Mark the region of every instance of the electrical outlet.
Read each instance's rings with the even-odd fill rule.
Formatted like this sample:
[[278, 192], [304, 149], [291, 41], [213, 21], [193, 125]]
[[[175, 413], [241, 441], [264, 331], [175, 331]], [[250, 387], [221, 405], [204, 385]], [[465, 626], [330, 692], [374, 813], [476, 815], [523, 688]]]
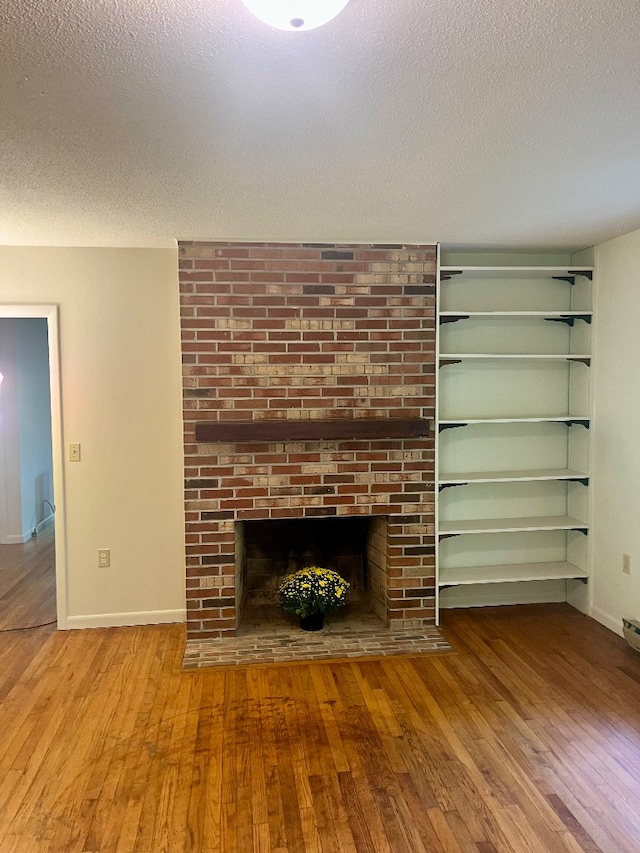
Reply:
[[622, 573], [629, 575], [631, 574], [631, 557], [629, 554], [623, 553], [622, 558]]
[[110, 549], [98, 549], [98, 568], [105, 568], [110, 566]]

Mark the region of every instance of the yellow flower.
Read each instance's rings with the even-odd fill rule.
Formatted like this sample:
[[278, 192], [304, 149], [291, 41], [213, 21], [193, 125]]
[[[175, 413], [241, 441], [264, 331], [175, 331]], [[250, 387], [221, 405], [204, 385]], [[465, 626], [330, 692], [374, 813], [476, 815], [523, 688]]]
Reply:
[[311, 588], [311, 585], [308, 583], [304, 583], [300, 586], [304, 589], [308, 589]]
[[327, 581], [323, 580], [320, 580], [319, 583], [320, 586], [323, 587], [327, 585]]
[[341, 597], [343, 593], [343, 590], [340, 588], [336, 588], [335, 595], [336, 593], [336, 597]]

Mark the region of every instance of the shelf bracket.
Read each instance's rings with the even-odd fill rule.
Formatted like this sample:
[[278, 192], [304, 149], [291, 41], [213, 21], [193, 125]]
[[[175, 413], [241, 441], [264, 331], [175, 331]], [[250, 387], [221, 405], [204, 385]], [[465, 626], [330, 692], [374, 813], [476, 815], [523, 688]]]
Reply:
[[460, 482], [458, 483], [447, 483], [439, 484], [438, 489], [439, 492], [442, 492], [444, 489], [468, 485], [468, 482]]
[[568, 271], [571, 276], [582, 276], [588, 278], [591, 282], [593, 279], [593, 270], [588, 270], [573, 269]]
[[577, 528], [571, 528], [569, 529], [573, 532], [577, 532], [581, 533], [586, 536], [588, 536], [588, 528], [583, 528], [579, 527]]
[[582, 478], [578, 477], [574, 478], [570, 478], [566, 481], [569, 482], [573, 482], [578, 483], [584, 486], [588, 486], [589, 482], [589, 478], [587, 477]]
[[453, 359], [445, 357], [439, 357], [439, 367], [458, 364], [462, 363], [462, 359]]
[[570, 427], [574, 425], [580, 425], [586, 429], [590, 429], [590, 421], [585, 419], [569, 419], [565, 421], [566, 425]]
[[578, 362], [583, 364], [589, 367], [591, 363], [591, 357], [579, 357], [567, 356], [567, 360], [571, 362]]
[[469, 319], [469, 315], [463, 314], [453, 316], [440, 316], [439, 321], [441, 325], [449, 323], [454, 323], [463, 320]]
[[588, 582], [589, 578], [580, 576], [579, 577], [571, 578], [571, 580], [578, 581], [586, 585]]
[[464, 272], [461, 270], [454, 271], [448, 270], [441, 273], [440, 281], [446, 281], [450, 280], [454, 276], [460, 275]]
[[559, 281], [563, 281], [571, 285], [575, 285], [575, 274], [571, 275], [563, 276], [552, 276], [551, 279]]
[[577, 320], [581, 320], [590, 325], [592, 322], [592, 315], [588, 314], [575, 314], [574, 313], [573, 318]]
[[442, 432], [447, 429], [451, 429], [464, 427], [469, 425], [465, 422], [456, 423], [438, 424], [438, 432]]
[[545, 317], [544, 320], [550, 322], [555, 322], [564, 323], [569, 326], [573, 327], [575, 318], [572, 316], [565, 316], [561, 317]]
[[588, 314], [571, 313], [561, 317], [545, 317], [544, 319], [549, 322], [561, 322], [573, 327], [576, 320], [581, 320], [590, 325], [592, 321], [592, 316]]
[[443, 540], [456, 537], [461, 535], [463, 534], [457, 533], [450, 533], [448, 534], [438, 534], [439, 541], [443, 541]]

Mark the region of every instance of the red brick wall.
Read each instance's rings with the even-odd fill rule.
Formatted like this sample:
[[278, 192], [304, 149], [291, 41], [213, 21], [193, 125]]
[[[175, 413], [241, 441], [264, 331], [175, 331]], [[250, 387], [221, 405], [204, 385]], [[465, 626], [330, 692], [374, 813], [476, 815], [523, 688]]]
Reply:
[[435, 369], [435, 246], [220, 243], [184, 243], [179, 243], [184, 388], [186, 529], [188, 633], [191, 638], [233, 635], [238, 615], [235, 599], [235, 522], [249, 519], [363, 515], [388, 517], [387, 568], [389, 579], [387, 618], [393, 625], [406, 627], [434, 622], [433, 438], [404, 440], [204, 444], [194, 442], [197, 421], [294, 420], [324, 418], [433, 418]]

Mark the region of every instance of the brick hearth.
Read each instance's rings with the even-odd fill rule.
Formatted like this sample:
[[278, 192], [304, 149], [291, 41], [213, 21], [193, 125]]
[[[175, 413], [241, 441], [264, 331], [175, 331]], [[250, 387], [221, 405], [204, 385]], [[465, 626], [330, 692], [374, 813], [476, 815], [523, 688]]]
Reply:
[[[185, 441], [185, 494], [188, 636], [192, 639], [235, 636], [247, 595], [241, 558], [244, 521], [256, 520], [367, 516], [370, 533], [366, 548], [373, 609], [393, 628], [413, 628], [434, 623], [434, 472], [433, 441], [419, 425], [433, 419], [435, 342], [434, 312], [435, 246], [400, 246], [182, 242], [180, 259]], [[339, 419], [353, 437], [318, 438]], [[263, 423], [264, 438], [251, 433]], [[372, 421], [364, 431], [357, 429], [362, 420]]]

